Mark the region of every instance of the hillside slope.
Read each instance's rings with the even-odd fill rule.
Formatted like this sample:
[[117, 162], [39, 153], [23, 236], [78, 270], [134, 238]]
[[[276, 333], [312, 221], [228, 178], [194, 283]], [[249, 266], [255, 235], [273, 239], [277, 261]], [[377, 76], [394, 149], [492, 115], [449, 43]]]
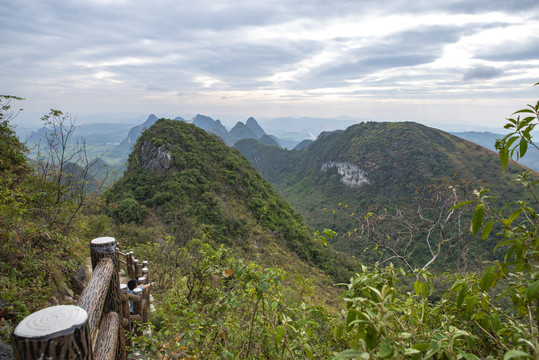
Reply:
[[290, 256], [297, 256], [305, 262], [315, 265], [337, 279], [345, 280], [354, 266], [351, 260], [313, 240], [310, 230], [305, 226], [300, 215], [274, 191], [272, 187], [238, 151], [227, 146], [218, 138], [191, 124], [177, 121], [161, 119], [142, 134], [129, 158], [128, 168], [123, 178], [118, 181], [107, 194], [107, 201], [114, 210], [112, 214], [119, 221], [125, 223], [141, 223], [156, 215], [167, 227], [178, 243], [183, 244], [196, 237], [208, 236], [217, 241], [249, 254], [265, 254], [273, 246], [285, 246]]
[[[304, 150], [286, 150], [267, 146], [248, 140], [243, 140], [235, 145], [252, 163], [303, 216], [308, 224], [318, 229], [330, 228], [342, 233], [350, 232], [359, 225], [357, 217], [350, 214], [364, 214], [375, 209], [416, 208], [428, 206], [431, 199], [425, 198], [426, 189], [434, 185], [446, 189], [456, 182], [468, 184], [468, 196], [473, 197], [471, 190], [482, 185], [493, 190], [495, 194], [518, 194], [522, 188], [513, 181], [512, 176], [523, 169], [512, 164], [506, 173], [500, 176], [498, 157], [495, 153], [480, 146], [438, 130], [415, 123], [383, 123], [369, 122], [354, 125], [343, 131], [325, 133]], [[348, 244], [344, 239], [340, 246], [341, 250], [350, 251], [356, 255], [363, 255], [366, 245]]]

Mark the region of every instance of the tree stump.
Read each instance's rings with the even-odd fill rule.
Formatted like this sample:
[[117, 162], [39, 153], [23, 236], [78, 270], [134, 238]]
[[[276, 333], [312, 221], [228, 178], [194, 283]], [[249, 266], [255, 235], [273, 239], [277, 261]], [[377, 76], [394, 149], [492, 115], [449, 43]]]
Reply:
[[85, 310], [77, 306], [67, 305], [63, 305], [46, 308], [34, 313], [22, 320], [14, 330], [12, 342], [13, 353], [16, 360], [40, 359], [92, 359], [92, 346], [87, 314]]

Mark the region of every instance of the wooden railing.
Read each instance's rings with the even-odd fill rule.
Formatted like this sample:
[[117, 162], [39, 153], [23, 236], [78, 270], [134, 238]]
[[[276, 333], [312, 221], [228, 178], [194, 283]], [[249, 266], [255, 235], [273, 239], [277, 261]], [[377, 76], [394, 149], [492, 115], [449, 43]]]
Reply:
[[[148, 268], [134, 259], [133, 253], [121, 254], [113, 237], [103, 237], [92, 240], [90, 247], [90, 253], [93, 272], [91, 278], [80, 296], [77, 306], [69, 305], [53, 306], [34, 313], [22, 320], [14, 330], [12, 341], [13, 356], [17, 360], [40, 359], [58, 359], [123, 360], [127, 358], [124, 330], [131, 331], [132, 327], [131, 322], [138, 320], [147, 323], [147, 311], [149, 304], [149, 288], [135, 290], [135, 295], [128, 293], [126, 285], [121, 285], [119, 276], [120, 264], [125, 264], [130, 279], [138, 279], [139, 283], [148, 283]], [[129, 301], [133, 301], [134, 315], [129, 314]]]

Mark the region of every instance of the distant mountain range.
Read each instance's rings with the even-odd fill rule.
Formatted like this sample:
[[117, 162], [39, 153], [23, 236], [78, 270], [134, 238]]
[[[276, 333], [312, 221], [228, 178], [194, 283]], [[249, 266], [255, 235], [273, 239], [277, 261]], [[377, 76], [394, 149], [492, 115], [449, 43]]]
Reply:
[[[204, 115], [198, 114], [189, 120], [179, 117], [174, 118], [173, 120], [190, 123], [202, 129], [211, 134], [218, 135], [227, 145], [231, 146], [238, 141], [244, 139], [255, 139], [266, 145], [280, 146], [279, 141], [276, 137], [267, 134], [257, 121], [252, 117], [248, 118], [245, 123], [239, 122], [229, 131], [223, 125], [220, 120], [216, 120]], [[152, 113], [144, 123], [131, 128], [128, 133], [127, 137], [122, 140], [121, 143], [110, 151], [106, 156], [111, 158], [122, 159], [124, 163], [135, 144], [136, 141], [145, 130], [153, 125], [159, 119]]]
[[[285, 118], [268, 120], [263, 124], [280, 137], [269, 135], [256, 119], [251, 117], [244, 122], [238, 122], [229, 131], [220, 121], [204, 115], [198, 114], [187, 120], [178, 116], [174, 120], [191, 123], [205, 130], [209, 133], [219, 136], [227, 145], [232, 146], [240, 140], [253, 139], [263, 144], [298, 150], [306, 149], [313, 143], [314, 139], [323, 137], [334, 132], [325, 130], [329, 128], [327, 124], [329, 120], [332, 127], [345, 127], [358, 120], [344, 118], [340, 119], [302, 118]], [[130, 128], [125, 124], [115, 124], [101, 123], [78, 126], [73, 141], [85, 141], [93, 150], [90, 155], [97, 157], [104, 154], [103, 158], [107, 163], [114, 164], [113, 170], [119, 173], [123, 171], [125, 162], [136, 141], [141, 134], [158, 120], [157, 116], [151, 113], [143, 123]], [[480, 145], [495, 152], [494, 145], [496, 140], [504, 135], [489, 132], [466, 131], [468, 132], [455, 132], [451, 134]], [[527, 155], [520, 163], [534, 170], [539, 170], [539, 150], [530, 147]], [[34, 144], [42, 143], [50, 129], [43, 127], [38, 130], [32, 132], [27, 136], [26, 141], [30, 148], [35, 148]]]

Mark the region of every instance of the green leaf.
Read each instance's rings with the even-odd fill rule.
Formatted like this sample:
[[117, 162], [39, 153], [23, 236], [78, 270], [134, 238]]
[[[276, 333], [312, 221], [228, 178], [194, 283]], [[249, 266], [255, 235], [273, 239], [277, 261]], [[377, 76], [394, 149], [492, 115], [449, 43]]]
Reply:
[[418, 281], [415, 281], [414, 284], [414, 290], [417, 295], [420, 295], [422, 291], [422, 282]]
[[284, 327], [281, 325], [277, 327], [275, 331], [275, 339], [276, 343], [280, 343], [284, 336]]
[[478, 295], [476, 294], [477, 295], [470, 296], [465, 299], [466, 301], [466, 306], [468, 311], [472, 311], [477, 303], [478, 301]]
[[365, 340], [367, 347], [369, 350], [373, 350], [377, 346], [377, 342], [378, 336], [377, 332], [375, 328], [371, 326], [368, 330], [366, 335]]
[[429, 293], [429, 288], [428, 284], [424, 283], [422, 283], [422, 293], [423, 299], [426, 299], [428, 297]]
[[469, 288], [466, 284], [465, 284], [462, 289], [457, 298], [457, 307], [460, 307], [462, 304], [464, 300], [466, 295]]
[[413, 345], [412, 348], [421, 351], [425, 351], [430, 348], [430, 343], [418, 343]]
[[356, 320], [358, 312], [358, 311], [354, 309], [350, 309], [347, 315], [346, 323], [350, 330], [350, 326], [353, 321]]
[[335, 330], [335, 337], [338, 341], [339, 340], [342, 338], [344, 330], [344, 325], [341, 323]]
[[503, 360], [507, 360], [519, 357], [521, 357], [533, 359], [533, 357], [527, 353], [520, 350], [514, 349], [505, 353]]
[[507, 225], [510, 225], [518, 216], [522, 211], [522, 208], [518, 208], [520, 209], [515, 210], [507, 220], [508, 221]]
[[313, 357], [313, 355], [312, 351], [308, 345], [306, 344], [303, 349], [303, 352], [304, 350], [306, 356], [308, 359], [312, 359]]
[[480, 203], [476, 207], [474, 215], [472, 221], [471, 230], [473, 235], [476, 235], [479, 229], [480, 229], [483, 222], [485, 209], [485, 205]]
[[431, 341], [428, 350], [425, 354], [424, 358], [426, 359], [432, 356], [438, 352], [441, 348], [441, 346], [440, 342], [436, 341]]
[[493, 219], [490, 219], [484, 227], [481, 233], [481, 238], [484, 242], [486, 239], [489, 235], [493, 227]]
[[537, 297], [539, 289], [539, 280], [536, 280], [533, 284], [528, 287], [526, 291], [526, 295], [529, 300], [531, 300]]
[[394, 349], [393, 340], [389, 338], [386, 338], [381, 344], [378, 352], [378, 356], [382, 358], [386, 358], [392, 356]]
[[506, 149], [501, 149], [499, 152], [499, 158], [502, 166], [503, 172], [505, 172], [508, 162], [509, 158], [508, 153], [504, 150]]
[[405, 348], [404, 355], [406, 356], [418, 354], [420, 353], [420, 351], [413, 348], [407, 348], [406, 350]]
[[460, 203], [457, 204], [450, 209], [448, 210], [451, 211], [461, 207], [469, 204], [477, 202], [474, 200], [467, 200], [469, 201], [464, 201]]
[[493, 312], [490, 314], [492, 325], [492, 329], [493, 327], [494, 331], [498, 331], [500, 329], [501, 323], [501, 322], [498, 316], [495, 312]]
[[525, 113], [534, 113], [534, 111], [530, 109], [524, 109], [517, 111], [512, 114]]
[[335, 360], [343, 359], [347, 358], [351, 358], [355, 357], [360, 356], [364, 353], [361, 351], [349, 349], [339, 353], [334, 359]]
[[480, 286], [482, 291], [488, 291], [494, 282], [495, 278], [496, 271], [496, 267], [494, 266], [489, 266], [485, 271], [482, 276], [480, 280]]

